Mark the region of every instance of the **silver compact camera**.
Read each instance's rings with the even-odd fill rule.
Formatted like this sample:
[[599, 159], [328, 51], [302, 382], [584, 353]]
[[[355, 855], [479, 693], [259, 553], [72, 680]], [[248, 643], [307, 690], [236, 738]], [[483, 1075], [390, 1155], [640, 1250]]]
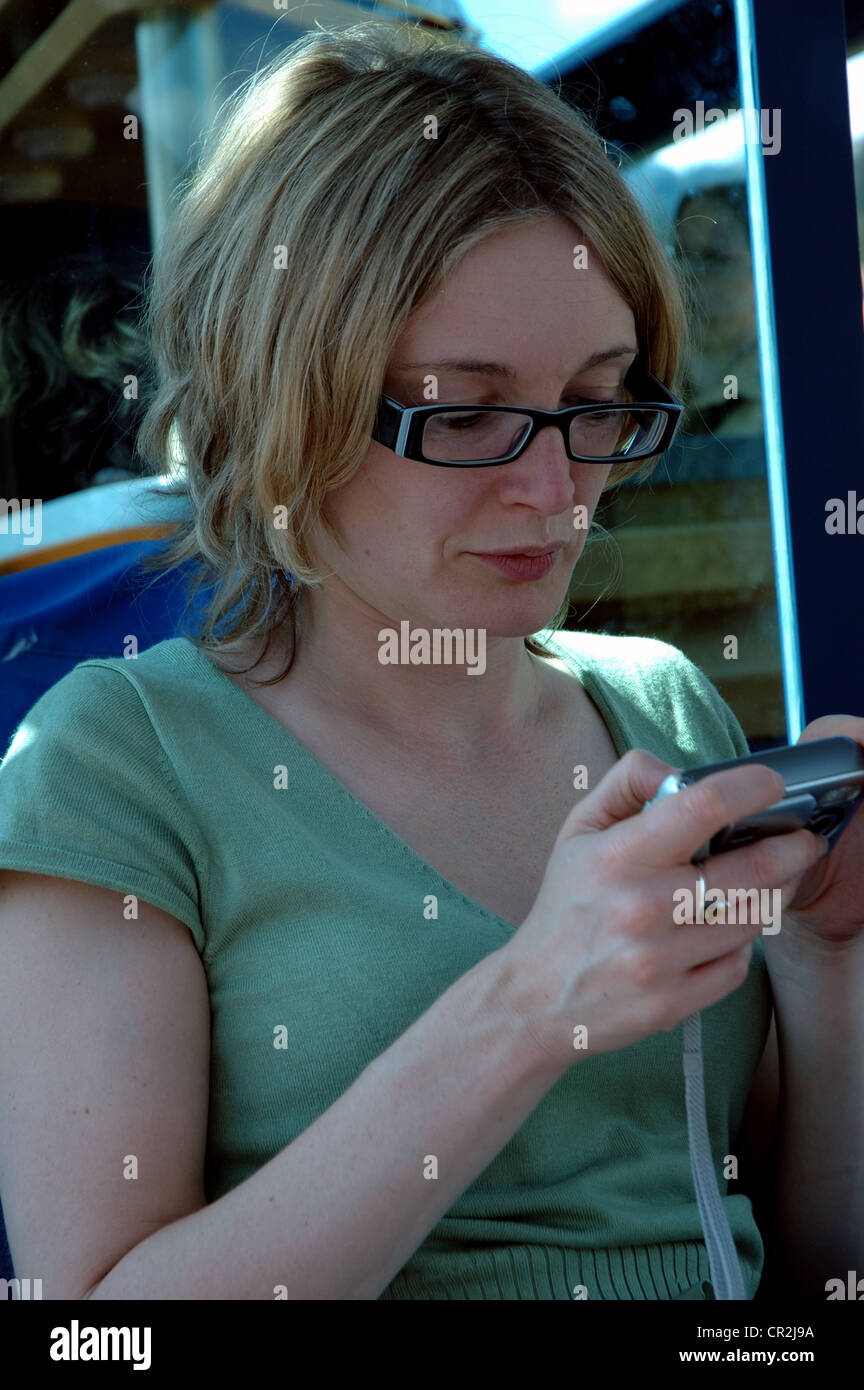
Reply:
[[749, 764], [763, 764], [780, 773], [786, 784], [785, 796], [767, 808], [724, 827], [690, 857], [696, 864], [712, 855], [746, 846], [759, 839], [804, 828], [827, 838], [832, 849], [854, 813], [864, 793], [864, 750], [852, 738], [837, 736], [795, 745], [783, 746], [748, 756], [698, 767], [669, 775], [643, 810], [715, 772]]

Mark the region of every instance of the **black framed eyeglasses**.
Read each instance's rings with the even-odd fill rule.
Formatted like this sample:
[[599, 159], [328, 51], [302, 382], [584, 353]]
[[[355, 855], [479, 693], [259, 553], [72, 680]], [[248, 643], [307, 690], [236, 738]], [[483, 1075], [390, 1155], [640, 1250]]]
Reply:
[[455, 467], [485, 467], [510, 462], [520, 457], [541, 429], [551, 426], [560, 429], [569, 460], [600, 464], [647, 459], [668, 449], [676, 434], [684, 406], [637, 358], [626, 375], [624, 385], [633, 399], [626, 402], [602, 402], [552, 411], [516, 406], [449, 404], [406, 407], [382, 394], [371, 436], [398, 455], [438, 466]]

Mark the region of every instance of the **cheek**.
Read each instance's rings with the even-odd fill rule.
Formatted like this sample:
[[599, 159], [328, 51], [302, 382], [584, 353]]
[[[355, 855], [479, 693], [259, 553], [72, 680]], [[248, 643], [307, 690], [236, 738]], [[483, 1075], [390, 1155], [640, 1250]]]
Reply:
[[593, 513], [599, 501], [612, 469], [611, 465], [599, 467], [593, 467], [589, 465], [584, 465], [571, 474], [574, 488], [574, 505], [587, 505], [589, 515]]
[[[397, 459], [373, 445], [356, 475], [347, 483], [330, 495], [327, 501], [327, 513], [340, 538], [343, 552], [359, 563], [367, 563], [371, 556], [379, 568], [404, 567], [406, 562], [419, 561], [425, 549], [445, 546], [448, 535], [458, 532], [471, 517], [481, 495], [482, 481], [456, 475], [455, 470], [436, 469], [410, 460]], [[333, 541], [326, 541], [332, 552]]]
[[351, 548], [352, 539], [362, 532], [376, 531], [387, 525], [398, 506], [398, 500], [402, 492], [396, 472], [387, 467], [387, 455], [372, 446], [354, 476], [346, 483], [328, 495], [325, 504], [328, 517], [339, 534], [346, 548]]

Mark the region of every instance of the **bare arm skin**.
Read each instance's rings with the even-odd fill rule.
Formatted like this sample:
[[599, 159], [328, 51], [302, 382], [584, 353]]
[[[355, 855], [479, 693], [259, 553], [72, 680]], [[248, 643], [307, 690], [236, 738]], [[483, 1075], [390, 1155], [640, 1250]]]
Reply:
[[832, 946], [796, 929], [794, 914], [784, 916], [783, 930], [765, 946], [776, 1010], [779, 1051], [779, 1097], [776, 1127], [764, 1203], [780, 1292], [786, 1296], [825, 1301], [828, 1279], [846, 1280], [848, 1269], [864, 1274], [864, 1047], [864, 936]]

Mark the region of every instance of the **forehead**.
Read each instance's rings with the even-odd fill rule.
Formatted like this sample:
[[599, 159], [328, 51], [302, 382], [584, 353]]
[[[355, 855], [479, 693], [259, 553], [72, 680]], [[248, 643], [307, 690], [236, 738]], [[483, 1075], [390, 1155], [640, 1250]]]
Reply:
[[551, 216], [540, 221], [506, 228], [489, 235], [470, 249], [446, 279], [438, 292], [410, 317], [396, 342], [391, 362], [393, 373], [413, 373], [411, 365], [451, 358], [507, 359], [521, 378], [549, 373], [567, 376], [595, 351], [626, 343], [636, 347], [634, 319], [631, 309], [608, 277], [594, 248], [570, 220]]

